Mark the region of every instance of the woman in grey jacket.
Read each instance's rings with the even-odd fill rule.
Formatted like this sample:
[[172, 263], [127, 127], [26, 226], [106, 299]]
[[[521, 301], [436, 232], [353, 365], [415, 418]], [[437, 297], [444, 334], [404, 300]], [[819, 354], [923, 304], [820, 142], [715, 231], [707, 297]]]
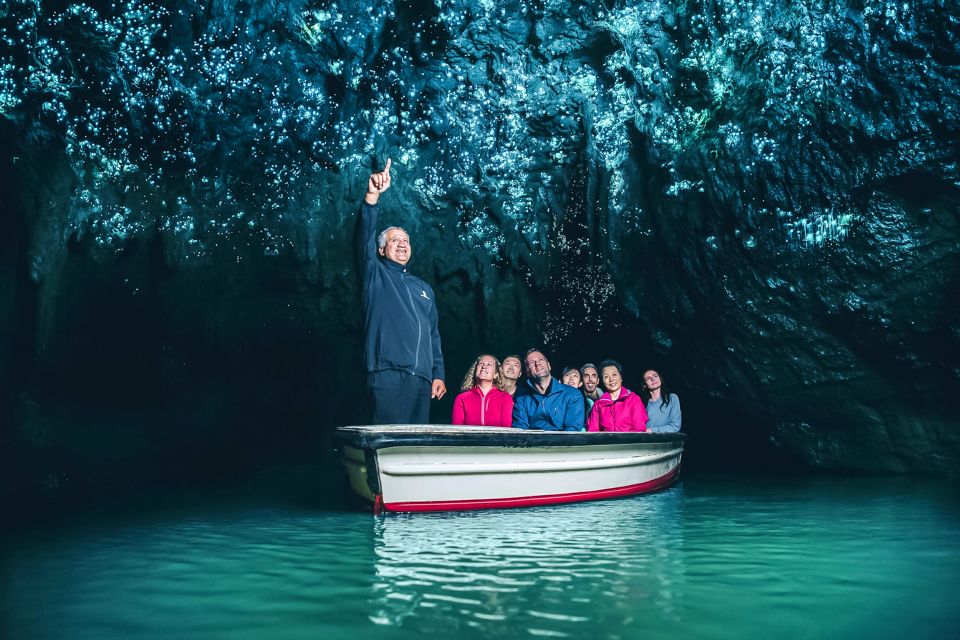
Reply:
[[644, 372], [643, 378], [644, 384], [643, 388], [647, 397], [646, 407], [648, 416], [647, 432], [679, 432], [681, 428], [681, 410], [678, 396], [668, 391], [663, 385], [662, 379], [657, 371], [652, 369]]

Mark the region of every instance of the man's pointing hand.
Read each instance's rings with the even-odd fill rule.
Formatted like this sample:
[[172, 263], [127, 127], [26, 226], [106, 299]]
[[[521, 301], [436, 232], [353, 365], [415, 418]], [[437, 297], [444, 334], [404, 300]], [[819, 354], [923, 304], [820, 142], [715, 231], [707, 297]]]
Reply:
[[388, 157], [385, 167], [383, 171], [371, 174], [369, 178], [367, 192], [365, 196], [365, 202], [370, 205], [376, 205], [381, 194], [390, 188], [391, 183], [390, 170], [392, 161]]

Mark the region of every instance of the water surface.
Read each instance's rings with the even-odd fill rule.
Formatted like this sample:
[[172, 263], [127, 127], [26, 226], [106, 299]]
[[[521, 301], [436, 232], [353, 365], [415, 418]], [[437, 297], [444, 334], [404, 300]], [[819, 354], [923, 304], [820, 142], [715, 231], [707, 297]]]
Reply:
[[209, 505], [110, 519], [19, 538], [8, 545], [3, 569], [1, 635], [17, 638], [419, 638], [431, 633], [441, 637], [742, 638], [957, 637], [960, 586], [960, 500], [954, 480], [820, 477], [780, 478], [687, 476], [682, 483], [655, 495], [585, 504], [473, 513], [374, 516], [341, 508], [294, 507], [257, 499], [211, 509]]

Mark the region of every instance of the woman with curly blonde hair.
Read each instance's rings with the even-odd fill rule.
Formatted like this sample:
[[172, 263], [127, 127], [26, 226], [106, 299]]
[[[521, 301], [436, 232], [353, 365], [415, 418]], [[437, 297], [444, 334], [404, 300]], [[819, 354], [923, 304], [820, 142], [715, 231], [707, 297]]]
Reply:
[[453, 425], [467, 425], [512, 427], [513, 397], [502, 389], [502, 378], [500, 364], [494, 356], [482, 353], [467, 372], [461, 387], [462, 391], [454, 400], [452, 419]]

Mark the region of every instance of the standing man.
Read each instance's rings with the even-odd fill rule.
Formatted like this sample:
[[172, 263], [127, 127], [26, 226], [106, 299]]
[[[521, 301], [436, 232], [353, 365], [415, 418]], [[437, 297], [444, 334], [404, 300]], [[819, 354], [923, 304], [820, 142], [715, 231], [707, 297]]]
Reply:
[[534, 348], [527, 351], [525, 358], [528, 377], [525, 384], [520, 384], [515, 397], [513, 423], [513, 428], [549, 430], [582, 431], [584, 427], [585, 408], [583, 395], [579, 389], [564, 384], [552, 377], [550, 363], [539, 349]]
[[388, 158], [384, 171], [371, 174], [360, 213], [356, 238], [356, 254], [361, 282], [364, 323], [364, 350], [367, 379], [373, 402], [373, 420], [375, 424], [424, 424], [429, 422], [429, 402], [431, 398], [441, 398], [446, 392], [437, 313], [432, 287], [407, 271], [412, 251], [408, 234], [401, 227], [390, 227], [377, 234], [379, 196], [391, 186], [390, 168], [392, 163]]

